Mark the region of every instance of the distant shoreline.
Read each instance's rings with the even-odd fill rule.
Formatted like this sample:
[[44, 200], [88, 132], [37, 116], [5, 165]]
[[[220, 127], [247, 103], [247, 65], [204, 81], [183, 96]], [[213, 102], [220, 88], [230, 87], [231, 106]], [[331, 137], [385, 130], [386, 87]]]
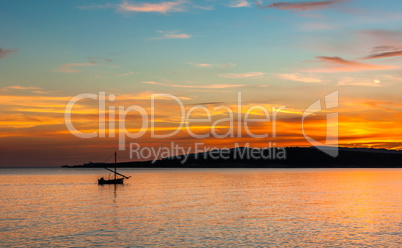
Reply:
[[[339, 148], [339, 155], [334, 158], [313, 147], [288, 147], [283, 149], [287, 152], [283, 158], [270, 157], [268, 156], [256, 158], [251, 155], [256, 149], [244, 148], [234, 148], [226, 151], [226, 157], [221, 159], [218, 155], [223, 151], [217, 150], [212, 152], [193, 154], [189, 154], [178, 156], [165, 158], [154, 161], [133, 161], [116, 163], [116, 167], [121, 168], [402, 168], [402, 151], [397, 151], [382, 149], [360, 148]], [[64, 168], [93, 168], [114, 167], [115, 163], [88, 163], [79, 165], [63, 165]], [[260, 150], [257, 152], [271, 152], [266, 150]]]

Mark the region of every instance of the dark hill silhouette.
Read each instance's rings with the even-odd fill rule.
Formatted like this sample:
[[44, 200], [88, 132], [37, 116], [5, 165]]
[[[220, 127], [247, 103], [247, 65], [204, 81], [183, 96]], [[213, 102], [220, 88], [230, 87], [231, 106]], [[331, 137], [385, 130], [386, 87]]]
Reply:
[[[339, 155], [335, 158], [330, 156], [315, 148], [297, 147], [282, 148], [282, 155], [284, 149], [286, 156], [280, 156], [281, 148], [273, 148], [265, 150], [255, 150], [248, 148], [235, 148], [228, 150], [220, 150], [203, 153], [189, 154], [186, 160], [186, 155], [174, 157], [169, 157], [158, 160], [153, 163], [152, 161], [134, 161], [117, 163], [117, 167], [134, 168], [401, 168], [402, 162], [402, 151], [395, 151], [383, 149], [357, 148], [339, 148]], [[62, 167], [87, 168], [100, 168], [111, 165], [107, 163], [88, 163], [88, 164], [69, 166], [66, 165]], [[258, 154], [264, 154], [265, 157], [252, 157], [251, 153]], [[225, 153], [225, 158], [219, 157], [220, 152]], [[270, 151], [272, 156], [268, 157]]]

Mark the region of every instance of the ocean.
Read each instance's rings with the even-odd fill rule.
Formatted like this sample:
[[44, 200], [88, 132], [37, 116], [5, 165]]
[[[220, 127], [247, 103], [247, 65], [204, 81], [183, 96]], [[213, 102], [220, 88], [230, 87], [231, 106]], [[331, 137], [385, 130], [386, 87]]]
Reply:
[[98, 169], [43, 168], [39, 169], [1, 168], [0, 173], [0, 247], [83, 247], [90, 246], [113, 247], [237, 247], [328, 247], [367, 246], [402, 247], [402, 169], [118, 169], [121, 174], [133, 176], [122, 185], [97, 185], [97, 178], [110, 176], [107, 170]]

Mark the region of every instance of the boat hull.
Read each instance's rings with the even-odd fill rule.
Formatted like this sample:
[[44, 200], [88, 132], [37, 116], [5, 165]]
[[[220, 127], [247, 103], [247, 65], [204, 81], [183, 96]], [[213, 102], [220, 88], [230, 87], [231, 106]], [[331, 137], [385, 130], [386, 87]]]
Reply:
[[99, 185], [110, 184], [123, 184], [124, 178], [120, 178], [118, 179], [114, 179], [106, 180], [98, 179], [98, 183]]

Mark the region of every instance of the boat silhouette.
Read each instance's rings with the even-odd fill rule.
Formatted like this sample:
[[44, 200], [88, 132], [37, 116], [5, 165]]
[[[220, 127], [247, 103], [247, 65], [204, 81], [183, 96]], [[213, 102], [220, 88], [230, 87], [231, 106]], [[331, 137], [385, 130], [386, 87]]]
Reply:
[[[124, 179], [129, 179], [131, 176], [128, 177], [122, 174], [118, 173], [116, 168], [117, 162], [117, 154], [116, 152], [114, 153], [115, 161], [114, 166], [115, 164], [114, 170], [112, 170], [108, 168], [104, 167], [105, 169], [114, 173], [114, 178], [110, 179], [104, 179], [103, 177], [97, 180], [99, 185], [110, 184], [122, 184], [124, 183]], [[120, 176], [122, 177], [118, 177], [118, 175]]]

